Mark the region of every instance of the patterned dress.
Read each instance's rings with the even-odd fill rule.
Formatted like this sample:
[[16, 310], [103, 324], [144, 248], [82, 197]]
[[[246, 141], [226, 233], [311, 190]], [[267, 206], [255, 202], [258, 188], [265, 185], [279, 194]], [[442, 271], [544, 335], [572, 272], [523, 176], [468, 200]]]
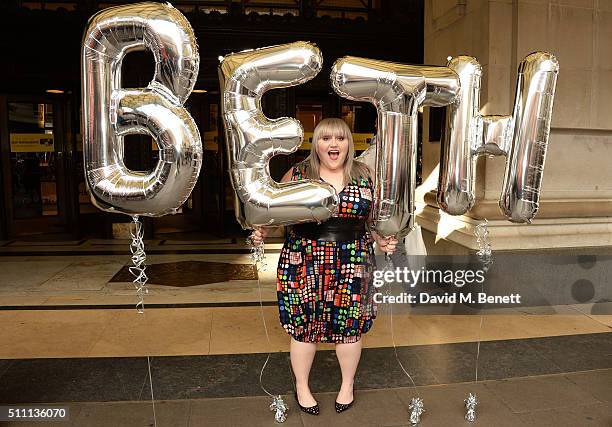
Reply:
[[[281, 250], [277, 273], [277, 291], [280, 321], [284, 329], [297, 341], [306, 342], [348, 343], [359, 341], [362, 333], [368, 332], [376, 315], [376, 307], [373, 301], [373, 287], [371, 279], [375, 261], [372, 243], [367, 232], [359, 240], [343, 241], [335, 241], [313, 240], [297, 236], [290, 231]], [[372, 182], [367, 177], [353, 180], [339, 194], [340, 202], [338, 212], [333, 216], [344, 218], [367, 218], [371, 209], [373, 190]], [[301, 180], [304, 174], [303, 164], [293, 168], [292, 180]]]

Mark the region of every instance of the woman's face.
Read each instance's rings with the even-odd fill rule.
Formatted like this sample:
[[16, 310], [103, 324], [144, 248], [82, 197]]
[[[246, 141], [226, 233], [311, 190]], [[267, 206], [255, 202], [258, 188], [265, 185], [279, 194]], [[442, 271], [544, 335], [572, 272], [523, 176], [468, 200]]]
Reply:
[[330, 170], [343, 169], [348, 151], [348, 139], [342, 134], [330, 135], [323, 134], [316, 143], [316, 151], [322, 166]]

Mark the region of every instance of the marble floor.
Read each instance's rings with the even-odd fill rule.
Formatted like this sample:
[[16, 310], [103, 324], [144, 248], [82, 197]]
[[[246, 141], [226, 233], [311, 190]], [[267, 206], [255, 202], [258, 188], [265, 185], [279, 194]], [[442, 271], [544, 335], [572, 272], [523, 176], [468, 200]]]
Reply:
[[[398, 356], [414, 379], [414, 387], [401, 371], [391, 349], [365, 349], [356, 380], [355, 407], [345, 413], [337, 415], [332, 409], [340, 378], [333, 351], [318, 352], [313, 365], [311, 386], [323, 410], [318, 418], [299, 412], [291, 395], [293, 386], [287, 353], [274, 353], [262, 382], [269, 391], [282, 395], [290, 407], [286, 425], [409, 426], [409, 401], [416, 396], [423, 398], [426, 410], [420, 425], [427, 426], [465, 425], [463, 401], [469, 393], [475, 393], [478, 400], [476, 426], [609, 426], [612, 421], [612, 360], [610, 352], [611, 334], [591, 334], [554, 338], [498, 341], [482, 348], [479, 382], [474, 381], [474, 343], [398, 348]], [[157, 426], [275, 426], [268, 408], [270, 401], [258, 384], [259, 371], [265, 359], [263, 355], [242, 355], [161, 357], [151, 359], [155, 407], [151, 401], [146, 358], [30, 359], [0, 362], [0, 402], [6, 405], [52, 404], [69, 408], [71, 420], [43, 425], [104, 426]], [[42, 425], [19, 422], [2, 425]]]
[[[391, 388], [357, 391], [355, 395], [357, 404], [350, 410], [342, 414], [333, 412], [334, 393], [317, 393], [316, 397], [321, 405], [321, 415], [316, 417], [299, 412], [291, 398], [286, 396], [290, 408], [285, 426], [408, 426], [409, 400], [418, 393], [424, 399], [426, 411], [419, 426], [432, 426], [471, 425], [464, 420], [463, 399], [470, 393], [476, 393], [479, 402], [476, 421], [473, 425], [509, 427], [524, 426], [543, 427], [610, 426], [612, 422], [612, 369], [497, 381], [487, 381], [477, 384], [456, 384], [418, 387], [417, 391], [411, 388]], [[25, 422], [6, 423], [2, 425], [18, 427], [49, 425], [83, 427], [130, 426], [145, 427], [156, 425], [161, 427], [234, 426], [246, 425], [260, 427], [276, 425], [268, 409], [269, 399], [262, 396], [245, 397], [169, 400], [158, 400], [155, 405], [155, 420], [151, 403], [140, 401], [108, 402], [76, 402], [66, 403], [70, 411], [70, 421], [57, 423]]]
[[[79, 242], [59, 242], [52, 246], [27, 242], [10, 242], [0, 247], [0, 307], [25, 307], [79, 305], [122, 305], [126, 308], [135, 304], [133, 280], [128, 270], [131, 263], [128, 240], [88, 240]], [[152, 304], [191, 304], [254, 303], [260, 300], [257, 277], [261, 285], [264, 301], [275, 301], [275, 268], [269, 268], [265, 271], [253, 272], [250, 251], [244, 244], [228, 242], [203, 243], [195, 241], [164, 241], [147, 241], [148, 288], [147, 303]], [[280, 243], [266, 244], [266, 263], [274, 267], [278, 260]]]
[[[288, 350], [289, 338], [278, 322], [278, 309], [272, 306], [263, 306], [269, 340], [268, 344], [260, 307], [239, 306], [208, 308], [145, 308], [145, 314], [138, 314], [135, 309], [33, 310], [1, 310], [0, 359], [25, 358], [155, 356], [261, 353]], [[393, 344], [407, 346], [468, 342], [480, 340], [487, 341], [612, 332], [612, 315], [596, 316], [585, 314], [535, 314], [525, 313], [484, 315], [481, 329], [480, 316], [466, 315], [419, 315], [393, 314], [393, 332], [389, 314], [381, 313], [371, 331], [363, 337], [365, 347], [387, 347]], [[330, 347], [321, 343], [321, 348]]]
[[[480, 402], [478, 425], [514, 425], [543, 426], [612, 425], [612, 303], [604, 298], [578, 299], [573, 304], [531, 305], [470, 311], [428, 310], [407, 306], [398, 309], [382, 303], [372, 330], [363, 337], [365, 347], [355, 387], [358, 404], [344, 415], [333, 414], [333, 399], [340, 379], [333, 346], [320, 344], [313, 370], [313, 388], [323, 408], [320, 418], [299, 413], [290, 395], [293, 389], [288, 353], [289, 338], [279, 325], [276, 304], [275, 269], [281, 245], [276, 241], [266, 245], [266, 271], [253, 270], [248, 247], [234, 241], [155, 240], [147, 242], [149, 282], [144, 314], [137, 313], [135, 292], [127, 270], [130, 263], [128, 241], [81, 241], [44, 243], [11, 241], [0, 242], [0, 404], [63, 403], [70, 406], [71, 421], [46, 425], [101, 426], [153, 426], [146, 357], [150, 357], [158, 426], [235, 425], [274, 425], [266, 397], [259, 384], [259, 373], [268, 353], [272, 353], [262, 381], [273, 392], [285, 395], [292, 409], [286, 425], [408, 425], [408, 401], [417, 391], [425, 397], [427, 412], [421, 425], [443, 426], [463, 423], [462, 402], [468, 391], [476, 391]], [[590, 258], [559, 266], [563, 275], [580, 274], [590, 266]], [[398, 359], [412, 376], [419, 390], [414, 390], [400, 367]], [[477, 365], [480, 381], [474, 382]]]

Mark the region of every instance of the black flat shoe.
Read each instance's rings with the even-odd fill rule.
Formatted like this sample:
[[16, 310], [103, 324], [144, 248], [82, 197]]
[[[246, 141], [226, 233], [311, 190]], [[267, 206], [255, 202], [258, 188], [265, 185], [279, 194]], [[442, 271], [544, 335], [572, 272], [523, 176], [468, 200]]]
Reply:
[[316, 404], [313, 406], [309, 407], [305, 407], [301, 405], [298, 399], [297, 392], [295, 392], [295, 399], [298, 404], [299, 408], [304, 412], [311, 415], [319, 415], [320, 411], [319, 406], [320, 405]]
[[343, 404], [336, 402], [335, 403], [335, 409], [337, 413], [341, 413], [351, 408], [354, 402], [354, 399], [353, 401], [347, 404]]

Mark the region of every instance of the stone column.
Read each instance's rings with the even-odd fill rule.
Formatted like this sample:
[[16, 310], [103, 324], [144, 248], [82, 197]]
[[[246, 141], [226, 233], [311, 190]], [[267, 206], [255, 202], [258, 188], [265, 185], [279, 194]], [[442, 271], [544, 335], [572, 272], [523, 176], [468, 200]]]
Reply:
[[435, 201], [435, 189], [437, 185], [440, 143], [429, 139], [429, 110], [424, 111], [423, 184], [417, 193], [421, 199], [417, 210], [419, 223], [436, 236], [469, 248], [476, 248], [472, 228], [484, 218], [488, 218], [491, 240], [496, 250], [600, 246], [612, 244], [612, 1], [601, 0], [425, 0], [424, 47], [425, 64], [444, 65], [448, 57], [464, 54], [476, 57], [483, 67], [481, 105], [483, 114], [512, 114], [518, 64], [526, 55], [537, 50], [549, 51], [558, 58], [560, 66], [539, 211], [531, 225], [514, 224], [505, 220], [498, 207], [505, 158], [480, 158], [477, 169], [477, 204], [465, 216], [451, 217], [440, 212]]

